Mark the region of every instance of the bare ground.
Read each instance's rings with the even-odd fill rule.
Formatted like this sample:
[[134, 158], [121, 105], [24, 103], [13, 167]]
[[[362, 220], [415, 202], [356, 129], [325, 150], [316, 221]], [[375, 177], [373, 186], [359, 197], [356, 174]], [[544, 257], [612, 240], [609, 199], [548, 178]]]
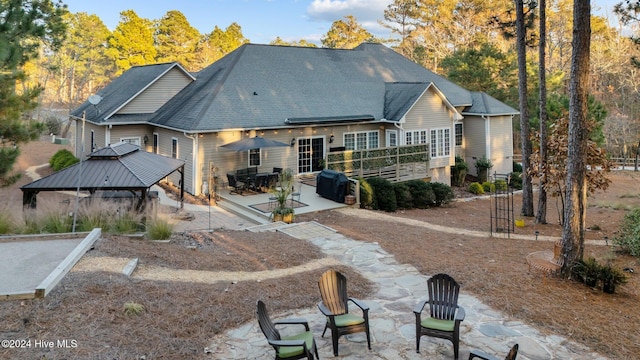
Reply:
[[[117, 273], [94, 271], [72, 271], [46, 299], [38, 300], [0, 302], [1, 338], [72, 339], [77, 341], [77, 347], [69, 349], [0, 350], [0, 359], [26, 358], [67, 359], [106, 358], [135, 358], [158, 359], [207, 358], [204, 349], [215, 334], [253, 319], [256, 299], [266, 299], [272, 312], [315, 306], [318, 300], [317, 280], [324, 268], [270, 280], [207, 284], [131, 280]], [[376, 212], [366, 211], [369, 217], [349, 216], [335, 210], [298, 216], [297, 221], [314, 220], [332, 227], [349, 237], [366, 241], [377, 241], [400, 262], [412, 264], [426, 275], [445, 271], [461, 282], [462, 289], [508, 315], [537, 327], [542, 331], [559, 334], [615, 359], [633, 359], [640, 350], [640, 314], [637, 310], [640, 286], [636, 274], [631, 274], [630, 281], [611, 296], [571, 281], [549, 278], [544, 282], [539, 274], [529, 272], [524, 258], [529, 252], [552, 249], [550, 242], [446, 234], [418, 226], [400, 225]], [[142, 265], [210, 271], [256, 271], [287, 268], [319, 259], [324, 256], [315, 246], [280, 233], [269, 234], [238, 231], [224, 231], [211, 233], [176, 234], [170, 243], [153, 243], [125, 237], [104, 236], [86, 257], [139, 257]], [[612, 189], [589, 199], [587, 222], [589, 239], [614, 238], [627, 207], [640, 206], [639, 173], [615, 173]], [[459, 228], [488, 231], [490, 200], [476, 200], [456, 203], [436, 209], [402, 211], [391, 215]], [[60, 146], [42, 142], [25, 145], [19, 164], [22, 171], [28, 166], [45, 163]], [[610, 246], [586, 246], [585, 256], [594, 256], [601, 260], [610, 259], [620, 267], [632, 267], [640, 271], [637, 259], [616, 254]], [[550, 235], [560, 234], [554, 204], [552, 200], [548, 211], [550, 224], [536, 225], [527, 217], [525, 229], [515, 229], [518, 233]], [[343, 267], [349, 278], [351, 295], [365, 299], [373, 293], [372, 284], [352, 269]], [[0, 200], [12, 209], [21, 209], [21, 196], [18, 186], [27, 183], [27, 178], [16, 186], [0, 190]], [[145, 306], [140, 315], [126, 315], [122, 309], [128, 301]], [[517, 195], [513, 205], [517, 215], [520, 206]]]

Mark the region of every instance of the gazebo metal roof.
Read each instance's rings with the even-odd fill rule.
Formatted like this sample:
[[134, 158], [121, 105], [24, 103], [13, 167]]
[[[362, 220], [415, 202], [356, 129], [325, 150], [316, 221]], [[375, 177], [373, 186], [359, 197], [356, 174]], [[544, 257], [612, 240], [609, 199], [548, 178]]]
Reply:
[[118, 143], [95, 151], [89, 154], [88, 159], [67, 168], [20, 187], [23, 192], [23, 203], [28, 204], [32, 203], [36, 194], [42, 191], [63, 191], [76, 190], [94, 192], [100, 190], [120, 191], [125, 190], [146, 192], [146, 190], [178, 169], [183, 174], [184, 161], [156, 154], [143, 151], [136, 145], [125, 143]]

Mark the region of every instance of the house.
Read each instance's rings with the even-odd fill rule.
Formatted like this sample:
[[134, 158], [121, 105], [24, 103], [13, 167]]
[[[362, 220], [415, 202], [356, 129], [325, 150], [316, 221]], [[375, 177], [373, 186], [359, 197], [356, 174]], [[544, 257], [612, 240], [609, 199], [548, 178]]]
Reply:
[[[78, 156], [117, 142], [134, 143], [150, 151], [185, 161], [184, 190], [198, 196], [203, 190], [203, 185], [213, 178], [243, 167], [255, 167], [265, 170], [275, 167], [291, 168], [296, 175], [312, 174], [320, 170], [329, 151], [373, 149], [414, 144], [429, 144], [428, 178], [450, 184], [450, 168], [457, 154], [464, 157], [474, 173], [474, 159], [484, 157], [493, 160], [495, 173], [512, 172], [512, 118], [519, 112], [484, 93], [471, 92], [405, 58], [384, 45], [365, 43], [352, 50], [245, 44], [198, 73], [189, 73], [177, 62], [134, 67], [123, 74], [70, 114], [76, 126], [76, 152]], [[239, 152], [230, 151], [220, 146], [239, 139], [260, 136], [292, 145]]]

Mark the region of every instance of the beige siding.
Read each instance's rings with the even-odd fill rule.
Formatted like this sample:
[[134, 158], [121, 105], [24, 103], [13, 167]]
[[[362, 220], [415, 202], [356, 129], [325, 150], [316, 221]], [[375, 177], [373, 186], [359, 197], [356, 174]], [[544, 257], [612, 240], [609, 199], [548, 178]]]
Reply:
[[447, 166], [445, 167], [435, 168], [431, 169], [431, 182], [438, 182], [443, 183], [449, 185], [451, 185], [451, 173], [450, 168], [451, 167]]
[[[184, 190], [190, 194], [194, 194], [193, 170], [192, 162], [193, 144], [193, 140], [187, 137], [182, 133], [160, 128], [146, 128], [149, 139], [147, 146], [147, 151], [152, 151], [153, 139], [153, 133], [158, 133], [158, 154], [168, 157], [172, 157], [172, 139], [175, 138], [178, 142], [178, 159], [185, 161], [184, 176], [185, 181], [184, 186]], [[176, 186], [178, 186], [180, 179], [180, 173], [176, 171], [168, 177], [168, 181]]]
[[84, 138], [83, 140], [82, 135], [82, 121], [77, 121], [75, 128], [75, 139], [77, 139], [75, 146], [75, 156], [79, 158], [82, 151], [82, 147], [84, 144], [84, 154], [87, 155], [92, 152], [91, 143], [91, 131], [93, 131], [94, 137], [94, 145], [95, 149], [99, 149], [108, 145], [105, 142], [106, 127], [97, 125], [85, 121]]
[[179, 69], [173, 68], [156, 82], [137, 96], [129, 103], [117, 112], [119, 114], [130, 114], [153, 113], [192, 81], [190, 78]]
[[490, 118], [490, 156], [494, 166], [491, 171], [500, 174], [507, 174], [513, 171], [513, 153], [512, 130], [512, 120], [510, 116], [502, 116], [500, 117], [494, 117]]
[[465, 160], [469, 168], [469, 174], [477, 175], [475, 167], [475, 159], [486, 156], [486, 140], [485, 120], [480, 117], [468, 116], [463, 120], [464, 126]]
[[110, 131], [110, 143], [115, 144], [120, 142], [124, 139], [137, 139], [140, 147], [144, 149], [145, 147], [143, 142], [144, 136], [148, 134], [148, 126], [140, 124], [142, 125], [115, 126], [112, 127]]
[[[438, 157], [430, 159], [430, 168], [433, 169], [447, 167], [455, 163], [455, 155], [453, 119], [455, 114], [449, 109], [435, 91], [429, 89], [416, 103], [406, 116], [406, 121], [403, 127], [406, 131], [417, 130], [425, 130], [429, 131], [433, 129], [446, 128], [450, 129], [450, 150], [450, 155], [447, 157]], [[401, 143], [404, 144], [404, 134], [401, 134]], [[430, 142], [430, 134], [429, 132], [427, 141]]]

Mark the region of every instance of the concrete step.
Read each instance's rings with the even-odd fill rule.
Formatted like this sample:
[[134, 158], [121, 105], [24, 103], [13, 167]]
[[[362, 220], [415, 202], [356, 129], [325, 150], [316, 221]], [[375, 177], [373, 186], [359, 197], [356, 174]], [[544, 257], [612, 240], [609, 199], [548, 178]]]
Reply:
[[225, 201], [224, 199], [220, 199], [216, 205], [221, 208], [241, 217], [245, 219], [253, 222], [257, 224], [267, 224], [272, 222], [270, 218], [269, 219], [269, 214], [265, 214], [257, 211], [253, 211], [245, 207], [237, 205], [229, 201]]

